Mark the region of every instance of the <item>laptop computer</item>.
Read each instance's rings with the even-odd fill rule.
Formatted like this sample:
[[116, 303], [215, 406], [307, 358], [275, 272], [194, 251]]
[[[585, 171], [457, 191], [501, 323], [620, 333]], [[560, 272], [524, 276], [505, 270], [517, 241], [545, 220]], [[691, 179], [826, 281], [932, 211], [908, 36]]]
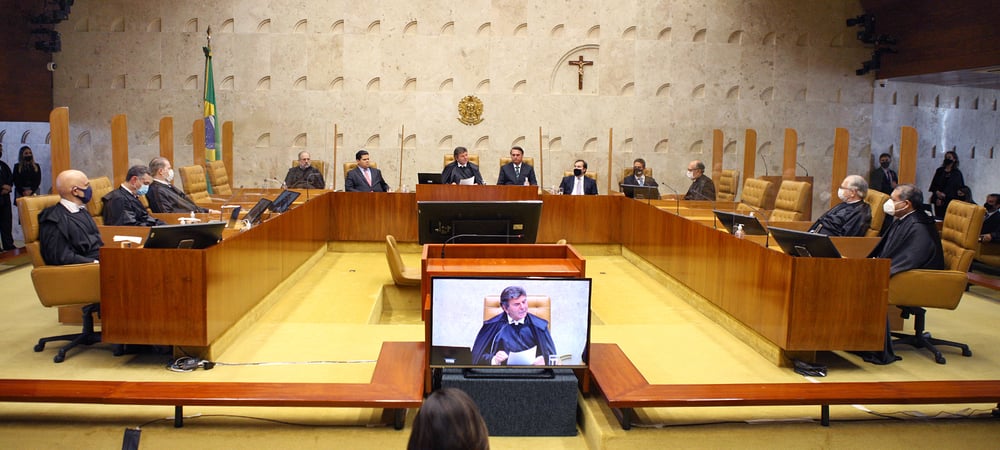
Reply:
[[242, 208], [238, 205], [232, 207], [232, 211], [228, 220], [225, 228], [234, 229], [238, 221], [239, 215]]
[[418, 173], [418, 184], [442, 184], [442, 173]]
[[774, 227], [770, 227], [769, 230], [771, 234], [785, 253], [793, 256], [804, 257], [812, 257], [841, 258], [841, 254], [827, 235], [817, 233], [813, 233]]
[[284, 190], [270, 205], [268, 208], [272, 213], [281, 213], [287, 211], [292, 204], [300, 195], [300, 193], [292, 190]]
[[726, 211], [712, 210], [716, 217], [731, 234], [739, 224], [743, 224], [744, 233], [747, 235], [764, 235], [768, 234], [767, 229], [759, 221], [756, 217]]
[[654, 200], [659, 200], [661, 197], [657, 186], [645, 186], [625, 184], [620, 184], [620, 191], [624, 193], [627, 198], [638, 198]]

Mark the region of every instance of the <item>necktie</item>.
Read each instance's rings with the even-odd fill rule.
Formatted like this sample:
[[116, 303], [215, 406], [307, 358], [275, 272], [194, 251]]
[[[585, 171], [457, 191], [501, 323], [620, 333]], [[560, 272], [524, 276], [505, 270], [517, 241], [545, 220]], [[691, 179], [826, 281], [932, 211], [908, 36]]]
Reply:
[[644, 177], [641, 177], [637, 179], [637, 182], [639, 186], [643, 186], [644, 182]]
[[514, 167], [515, 173], [515, 178], [519, 178], [520, 168], [520, 167], [515, 165]]
[[372, 184], [372, 182], [369, 169], [365, 169], [363, 172], [366, 180], [369, 186], [373, 185]]

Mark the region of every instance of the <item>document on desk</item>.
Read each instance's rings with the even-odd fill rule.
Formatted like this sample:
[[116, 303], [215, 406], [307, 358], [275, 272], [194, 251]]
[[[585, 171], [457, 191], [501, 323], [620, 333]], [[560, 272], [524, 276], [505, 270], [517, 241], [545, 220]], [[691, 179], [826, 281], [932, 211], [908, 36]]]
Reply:
[[474, 185], [475, 183], [475, 177], [468, 177], [470, 178], [461, 179], [459, 183], [461, 185]]
[[507, 362], [507, 366], [514, 365], [533, 365], [536, 358], [537, 345], [526, 350], [517, 352], [510, 352]]

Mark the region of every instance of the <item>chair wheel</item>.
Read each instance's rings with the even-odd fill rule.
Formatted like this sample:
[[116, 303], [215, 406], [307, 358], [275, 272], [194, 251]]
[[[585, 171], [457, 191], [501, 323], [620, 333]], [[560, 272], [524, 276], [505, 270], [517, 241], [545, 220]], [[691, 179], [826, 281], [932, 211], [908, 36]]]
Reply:
[[54, 362], [56, 363], [60, 363], [64, 361], [65, 357], [65, 356], [61, 354], [57, 354], [53, 359]]
[[935, 361], [939, 364], [946, 364], [946, 358], [941, 355], [935, 355]]
[[972, 354], [971, 350], [964, 349], [962, 352], [962, 355], [966, 357], [968, 357], [972, 356]]
[[34, 346], [34, 351], [36, 352], [40, 352], [44, 350], [45, 344], [43, 343], [39, 343]]

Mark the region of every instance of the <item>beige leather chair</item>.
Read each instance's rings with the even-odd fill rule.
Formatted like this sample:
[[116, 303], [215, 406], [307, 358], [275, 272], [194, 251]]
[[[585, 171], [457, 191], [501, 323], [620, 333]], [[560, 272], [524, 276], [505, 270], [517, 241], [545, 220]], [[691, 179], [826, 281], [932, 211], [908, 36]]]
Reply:
[[[598, 180], [598, 173], [596, 172], [592, 172], [588, 170], [589, 171], [584, 174], [585, 177], [590, 178], [596, 181]], [[573, 171], [564, 171], [563, 176], [564, 177], [573, 175]]]
[[773, 183], [762, 179], [750, 178], [745, 181], [741, 201], [737, 206], [737, 212], [741, 214], [748, 214], [752, 212], [766, 211], [766, 199], [768, 198], [773, 187]]
[[870, 206], [872, 218], [869, 229], [865, 233], [865, 237], [877, 237], [880, 233], [885, 222], [886, 216], [883, 209], [883, 204], [891, 197], [882, 192], [873, 189], [869, 189], [864, 200]]
[[404, 264], [400, 255], [395, 238], [391, 235], [386, 235], [386, 256], [392, 277], [396, 285], [403, 286], [421, 286], [421, 273], [419, 269], [413, 268], [407, 268]]
[[178, 168], [183, 185], [184, 191], [190, 198], [194, 202], [199, 205], [211, 203], [212, 199], [207, 190], [208, 186], [204, 168], [199, 165], [192, 165]]
[[[473, 163], [477, 166], [481, 168], [479, 156], [478, 154], [469, 153], [468, 161]], [[448, 154], [444, 155], [442, 168], [446, 166], [455, 160], [453, 153]]]
[[[542, 295], [529, 295], [527, 296], [528, 306], [528, 312], [547, 321], [550, 332], [552, 328], [551, 315], [551, 301], [550, 297]], [[500, 295], [489, 295], [484, 298], [484, 313], [483, 317], [484, 321], [494, 317], [503, 312], [500, 301]]]
[[739, 180], [739, 173], [737, 170], [727, 169], [723, 169], [720, 176], [715, 182], [717, 193], [716, 197], [717, 201], [735, 201], [738, 192]]
[[65, 359], [67, 351], [79, 345], [88, 345], [101, 342], [101, 333], [94, 331], [94, 315], [100, 313], [100, 264], [80, 264], [57, 266], [51, 266], [46, 264], [40, 252], [38, 215], [42, 210], [59, 202], [60, 197], [56, 195], [18, 197], [17, 204], [24, 235], [25, 245], [33, 265], [31, 276], [32, 282], [41, 304], [47, 307], [81, 306], [83, 316], [83, 328], [81, 333], [40, 338], [34, 349], [37, 353], [44, 350], [45, 344], [54, 341], [70, 341], [60, 349], [52, 361], [59, 363]]
[[807, 182], [788, 180], [783, 180], [780, 187], [775, 201], [775, 205], [774, 209], [771, 213], [769, 220], [786, 222], [793, 221], [801, 221], [806, 220], [811, 214], [807, 210], [811, 194], [811, 184]]
[[98, 225], [103, 225], [103, 213], [104, 203], [101, 199], [106, 195], [118, 187], [112, 185], [111, 180], [107, 177], [99, 177], [90, 180], [90, 185], [92, 189], [92, 199], [86, 206], [88, 211]]
[[224, 161], [212, 161], [207, 164], [207, 170], [208, 178], [211, 184], [214, 194], [224, 196], [231, 196], [232, 192], [231, 181], [227, 172]]
[[[325, 162], [318, 160], [311, 160], [310, 162], [311, 166], [316, 168], [323, 175], [325, 180], [326, 176], [325, 168]], [[298, 166], [298, 160], [292, 160], [291, 167], [295, 167]]]
[[[508, 156], [506, 157], [501, 157], [500, 159], [500, 163], [498, 167], [502, 167], [512, 161], [510, 157]], [[534, 157], [524, 157], [523, 162], [528, 165], [534, 167], [533, 158]]]
[[889, 284], [889, 304], [899, 307], [904, 318], [914, 315], [914, 335], [893, 332], [893, 345], [906, 344], [919, 348], [926, 348], [933, 353], [937, 363], [946, 364], [945, 358], [935, 345], [943, 345], [961, 348], [963, 356], [971, 356], [971, 351], [966, 344], [934, 338], [925, 331], [926, 308], [934, 308], [954, 310], [960, 302], [968, 281], [967, 274], [978, 244], [978, 235], [986, 211], [982, 206], [958, 201], [951, 201], [945, 215], [941, 233], [945, 270], [911, 270], [899, 273], [892, 277]]
[[[347, 174], [358, 166], [357, 161], [343, 164], [344, 170], [344, 178], [346, 181]], [[370, 168], [378, 168], [377, 163], [373, 161], [369, 161]]]

